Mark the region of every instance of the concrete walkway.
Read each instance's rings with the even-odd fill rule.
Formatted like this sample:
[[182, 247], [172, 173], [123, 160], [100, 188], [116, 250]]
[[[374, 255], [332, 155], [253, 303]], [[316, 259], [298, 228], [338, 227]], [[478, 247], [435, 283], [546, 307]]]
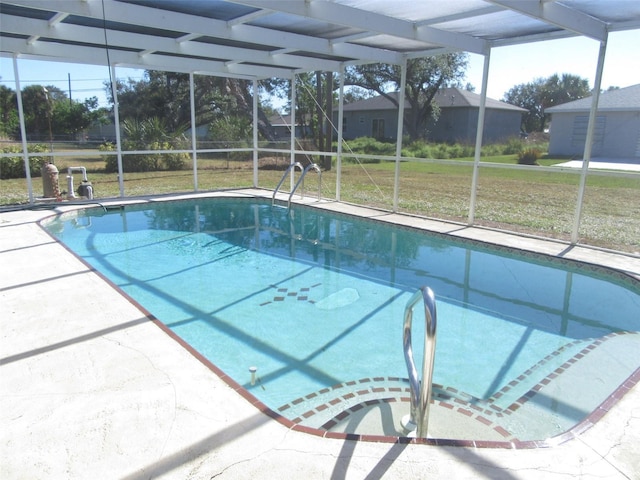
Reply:
[[[470, 448], [363, 442], [325, 438], [291, 430], [257, 410], [118, 292], [57, 243], [34, 222], [54, 213], [43, 211], [0, 212], [0, 479], [13, 479], [291, 479], [446, 479], [640, 479], [640, 387], [634, 387], [597, 423], [572, 440], [553, 447], [521, 450]], [[608, 254], [608, 260], [640, 275], [640, 260], [582, 248], [592, 261]], [[567, 249], [567, 245], [541, 241], [540, 249], [581, 256], [580, 249]], [[509, 235], [510, 242], [528, 244], [534, 241]], [[483, 235], [481, 230], [467, 229], [460, 233], [467, 236]]]
[[[598, 158], [592, 158], [589, 163], [589, 169], [600, 170], [611, 170], [633, 172], [640, 172], [640, 159], [620, 159]], [[573, 160], [561, 163], [555, 165], [553, 166], [581, 169], [583, 164], [582, 160]]]

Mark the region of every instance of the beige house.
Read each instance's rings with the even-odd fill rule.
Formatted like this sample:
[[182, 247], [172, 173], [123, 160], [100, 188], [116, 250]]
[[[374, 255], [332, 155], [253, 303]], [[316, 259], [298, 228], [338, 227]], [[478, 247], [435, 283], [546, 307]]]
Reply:
[[[592, 152], [592, 157], [605, 157], [631, 159], [640, 162], [640, 83], [629, 87], [605, 92], [600, 95], [594, 133]], [[551, 113], [549, 155], [581, 157], [584, 151], [591, 102], [592, 98], [588, 97], [546, 109], [546, 113]]]

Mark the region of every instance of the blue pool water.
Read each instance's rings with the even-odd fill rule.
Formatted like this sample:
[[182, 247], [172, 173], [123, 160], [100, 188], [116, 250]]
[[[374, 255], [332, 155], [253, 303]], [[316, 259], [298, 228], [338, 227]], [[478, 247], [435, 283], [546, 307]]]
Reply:
[[[84, 260], [96, 268], [222, 370], [273, 409], [328, 386], [371, 377], [407, 377], [402, 348], [402, 327], [405, 305], [417, 288], [426, 284], [436, 293], [438, 324], [434, 382], [452, 388], [484, 401], [536, 365], [528, 381], [534, 384], [591, 341], [613, 332], [639, 331], [640, 291], [638, 285], [618, 274], [536, 256], [526, 258], [506, 250], [493, 250], [486, 246], [298, 206], [291, 211], [265, 203], [234, 199], [204, 199], [139, 205], [106, 212], [99, 207], [58, 217], [45, 227]], [[414, 315], [414, 347], [420, 359], [424, 325], [420, 315]], [[257, 367], [257, 384], [251, 387], [249, 367]], [[521, 392], [499, 399], [505, 409]], [[539, 362], [555, 352], [555, 362]], [[640, 365], [640, 359], [623, 359], [628, 363]]]

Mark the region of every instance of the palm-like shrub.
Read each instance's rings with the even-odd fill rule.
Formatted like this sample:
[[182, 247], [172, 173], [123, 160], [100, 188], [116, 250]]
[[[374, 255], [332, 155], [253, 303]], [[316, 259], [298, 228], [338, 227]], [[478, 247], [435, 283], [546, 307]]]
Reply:
[[[123, 158], [123, 172], [140, 172], [164, 170], [182, 170], [189, 158], [188, 153], [165, 153], [170, 150], [185, 148], [187, 143], [184, 134], [184, 128], [174, 132], [169, 132], [165, 123], [159, 117], [152, 117], [141, 121], [134, 119], [128, 119], [123, 122], [122, 129], [124, 136], [122, 143], [124, 151], [139, 151], [160, 150], [166, 152], [157, 154], [149, 153], [126, 154]], [[108, 173], [113, 173], [117, 171], [117, 156], [111, 155], [105, 159], [105, 168]]]
[[538, 165], [538, 161], [541, 156], [541, 151], [535, 148], [528, 148], [521, 150], [518, 154], [518, 164], [527, 165]]

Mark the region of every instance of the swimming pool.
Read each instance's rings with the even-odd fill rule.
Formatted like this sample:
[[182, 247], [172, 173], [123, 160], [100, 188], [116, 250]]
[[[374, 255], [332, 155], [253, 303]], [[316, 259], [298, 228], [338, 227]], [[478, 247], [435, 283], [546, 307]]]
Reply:
[[[640, 308], [640, 288], [635, 280], [612, 271], [479, 244], [295, 205], [291, 211], [259, 201], [232, 199], [206, 199], [127, 206], [105, 212], [101, 207], [63, 215], [45, 224], [49, 231], [171, 329], [176, 334], [273, 411], [298, 424], [332, 431], [346, 431], [357, 422], [361, 433], [394, 434], [393, 427], [373, 425], [360, 414], [377, 407], [376, 414], [407, 410], [407, 382], [402, 347], [402, 322], [406, 302], [421, 284], [430, 286], [436, 294], [439, 319], [434, 378], [436, 389], [433, 435], [441, 438], [541, 440], [560, 434], [586, 418], [640, 366], [638, 323]], [[422, 338], [421, 322], [414, 321], [416, 339]], [[420, 341], [414, 343], [420, 358]], [[253, 383], [250, 368], [256, 367]]]

